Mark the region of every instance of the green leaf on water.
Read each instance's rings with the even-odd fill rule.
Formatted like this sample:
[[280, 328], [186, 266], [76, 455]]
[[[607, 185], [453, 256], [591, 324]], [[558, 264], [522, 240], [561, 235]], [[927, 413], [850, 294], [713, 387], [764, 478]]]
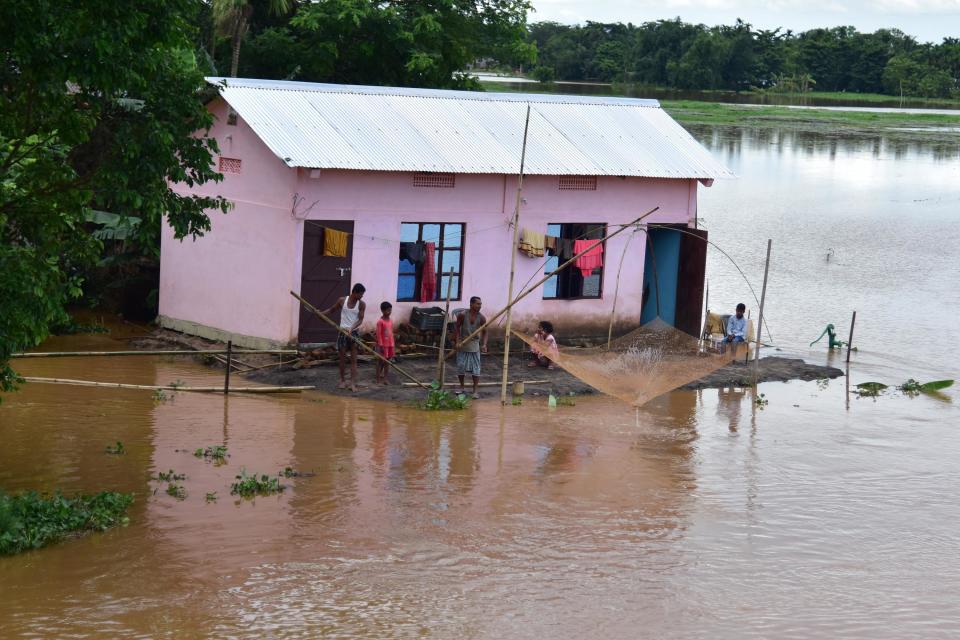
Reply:
[[927, 393], [934, 391], [938, 391], [950, 387], [954, 384], [954, 380], [950, 379], [946, 380], [941, 380], [924, 383], [920, 385], [920, 391]]
[[857, 388], [864, 391], [873, 392], [877, 392], [888, 388], [888, 386], [882, 383], [876, 382], [864, 382], [856, 385]]

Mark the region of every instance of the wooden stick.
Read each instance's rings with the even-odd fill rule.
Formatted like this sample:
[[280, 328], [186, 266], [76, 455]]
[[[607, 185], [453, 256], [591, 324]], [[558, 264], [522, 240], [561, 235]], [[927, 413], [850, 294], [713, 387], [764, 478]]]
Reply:
[[[310, 311], [319, 317], [325, 322], [333, 327], [340, 333], [345, 335], [353, 341], [353, 337], [336, 323], [295, 292], [290, 291], [290, 294], [297, 299]], [[395, 369], [404, 376], [422, 388], [429, 391], [430, 387], [424, 384], [395, 364], [391, 362], [375, 351], [361, 341], [356, 341], [360, 347], [372, 354], [378, 359], [383, 361]]]
[[[241, 362], [236, 358], [232, 358], [230, 362], [231, 367], [241, 373], [244, 373], [254, 368], [252, 366]], [[212, 358], [221, 364], [226, 365], [227, 361], [226, 358], [217, 355], [213, 355]]]
[[[580, 257], [592, 250], [610, 238], [639, 223], [641, 220], [659, 210], [659, 205], [638, 218], [626, 224], [620, 225], [619, 229], [598, 240], [578, 253], [523, 291], [504, 308], [491, 317], [482, 325], [462, 340], [459, 344], [463, 344], [480, 333], [501, 316], [509, 309], [552, 277], [573, 263]], [[446, 354], [446, 358], [452, 357], [459, 349], [459, 345]]]
[[281, 361], [277, 363], [272, 363], [251, 368], [245, 371], [240, 372], [244, 374], [270, 367], [279, 367], [285, 364], [290, 364], [298, 361], [301, 358], [296, 358], [291, 360], [285, 361]]
[[438, 354], [438, 383], [442, 389], [444, 384], [445, 366], [445, 360], [443, 356], [448, 326], [450, 302], [452, 289], [452, 282], [454, 269], [451, 265], [448, 276], [448, 283], [446, 295], [446, 302], [444, 316], [444, 320], [441, 332]]
[[759, 374], [760, 346], [763, 323], [763, 317], [765, 300], [772, 243], [772, 239], [768, 239], [763, 282], [758, 318], [758, 326], [755, 339], [754, 378], [753, 382], [755, 388], [757, 383]]
[[224, 394], [229, 394], [229, 388], [231, 368], [232, 340], [228, 340], [227, 345], [227, 353], [226, 357], [227, 363], [225, 375], [224, 389], [223, 390]]
[[[530, 381], [520, 381], [525, 384], [534, 385], [543, 384], [547, 384], [552, 381], [546, 380], [534, 380]], [[480, 382], [477, 386], [486, 387], [498, 386], [502, 383], [498, 382]], [[401, 386], [408, 387], [412, 387], [417, 385], [410, 383], [401, 383]]]
[[[197, 387], [166, 385], [141, 385], [87, 381], [83, 380], [36, 377], [23, 377], [26, 382], [112, 388], [148, 390], [163, 390], [189, 392], [218, 393], [224, 393], [224, 387]], [[230, 391], [234, 393], [274, 393], [297, 392], [316, 389], [312, 386], [265, 386], [261, 387], [234, 387]]]
[[612, 336], [612, 328], [615, 318], [615, 314], [618, 296], [620, 277], [626, 253], [630, 243], [636, 232], [636, 228], [626, 242], [622, 254], [617, 273], [615, 290], [613, 300], [610, 319], [608, 327], [607, 349], [609, 352]]
[[[219, 350], [148, 350], [89, 352], [24, 352], [11, 354], [10, 358], [35, 358], [58, 357], [94, 357], [117, 356], [188, 356], [211, 355], [226, 355], [227, 349]], [[299, 354], [298, 350], [280, 349], [273, 350], [233, 350], [233, 354], [273, 354], [290, 355]]]
[[851, 350], [853, 333], [854, 333], [854, 328], [856, 317], [856, 312], [854, 309], [852, 316], [849, 336], [847, 344], [847, 349], [846, 362], [849, 366]]
[[[527, 144], [530, 114], [530, 106], [528, 102], [527, 106], [523, 140], [513, 223], [513, 239], [511, 247], [511, 261], [508, 285], [508, 300], [512, 300], [515, 272], [515, 262], [518, 251], [520, 207], [521, 207], [525, 159]], [[504, 335], [504, 351], [502, 368], [501, 391], [501, 403], [506, 406], [507, 398], [507, 392], [510, 343], [512, 336], [511, 330], [512, 316], [512, 305], [507, 307], [506, 314], [506, 323]]]

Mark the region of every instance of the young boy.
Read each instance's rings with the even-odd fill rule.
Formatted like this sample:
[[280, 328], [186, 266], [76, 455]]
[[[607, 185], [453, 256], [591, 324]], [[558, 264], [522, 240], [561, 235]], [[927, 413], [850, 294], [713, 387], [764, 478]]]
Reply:
[[353, 287], [349, 296], [340, 298], [330, 309], [323, 311], [324, 315], [329, 315], [336, 311], [340, 310], [340, 329], [349, 333], [349, 337], [342, 332], [338, 332], [337, 345], [339, 360], [340, 382], [337, 389], [344, 389], [348, 386], [345, 377], [345, 360], [348, 350], [351, 355], [351, 376], [349, 388], [352, 392], [356, 392], [357, 359], [359, 335], [359, 328], [363, 323], [365, 311], [365, 304], [362, 299], [366, 288], [358, 282]]
[[744, 313], [746, 308], [744, 303], [739, 303], [736, 307], [736, 311], [735, 315], [730, 317], [727, 324], [726, 339], [727, 343], [741, 343], [745, 341], [746, 326], [747, 322], [744, 317]]
[[[376, 346], [377, 352], [387, 360], [392, 360], [395, 356], [395, 342], [393, 332], [393, 324], [391, 319], [392, 307], [391, 303], [385, 301], [380, 304], [381, 314], [381, 318], [377, 320], [376, 329]], [[388, 377], [389, 367], [388, 363], [378, 359], [376, 367], [376, 383], [385, 385], [389, 384]]]
[[486, 319], [480, 312], [482, 301], [478, 296], [470, 297], [470, 308], [458, 316], [455, 324], [454, 339], [459, 347], [456, 356], [460, 393], [465, 393], [465, 375], [468, 371], [472, 374], [473, 388], [472, 398], [478, 399], [479, 395], [477, 389], [481, 367], [481, 353], [487, 353], [487, 329], [485, 327], [478, 336], [474, 336], [468, 341], [461, 344], [461, 339], [465, 339], [486, 323]]
[[557, 353], [557, 346], [552, 323], [548, 321], [541, 321], [534, 336], [537, 344], [531, 346], [531, 352], [532, 358], [528, 365], [530, 368], [541, 366], [551, 370], [555, 368], [553, 362]]

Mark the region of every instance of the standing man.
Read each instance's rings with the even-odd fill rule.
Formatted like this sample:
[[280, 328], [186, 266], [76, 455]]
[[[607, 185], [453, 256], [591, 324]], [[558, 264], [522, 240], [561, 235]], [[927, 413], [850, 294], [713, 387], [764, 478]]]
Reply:
[[339, 326], [341, 330], [338, 334], [336, 346], [338, 351], [340, 379], [338, 389], [348, 388], [345, 376], [345, 358], [348, 351], [351, 355], [351, 379], [349, 387], [352, 392], [356, 392], [357, 360], [358, 353], [359, 329], [363, 322], [365, 311], [365, 304], [362, 300], [365, 290], [364, 285], [357, 283], [353, 287], [349, 296], [339, 298], [331, 308], [322, 313], [328, 316], [339, 309], [340, 313], [340, 321]]
[[465, 393], [465, 376], [468, 371], [472, 375], [473, 387], [473, 398], [478, 399], [479, 395], [477, 390], [481, 368], [481, 353], [486, 353], [488, 349], [488, 337], [486, 328], [465, 342], [460, 342], [486, 324], [486, 319], [480, 312], [482, 301], [478, 296], [470, 297], [470, 308], [458, 316], [455, 324], [454, 339], [458, 347], [456, 358], [458, 378], [460, 385], [460, 393]]

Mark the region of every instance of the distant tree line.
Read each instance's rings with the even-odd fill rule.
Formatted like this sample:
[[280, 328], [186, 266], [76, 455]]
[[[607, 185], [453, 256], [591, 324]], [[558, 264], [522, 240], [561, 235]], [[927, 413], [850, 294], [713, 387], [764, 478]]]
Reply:
[[565, 25], [552, 22], [533, 23], [528, 30], [528, 42], [536, 47], [537, 62], [531, 73], [541, 80], [627, 82], [677, 88], [741, 90], [756, 88], [790, 91], [843, 91], [931, 97], [960, 96], [960, 38], [945, 38], [940, 44], [922, 43], [894, 28], [864, 34], [851, 27], [819, 28], [801, 32], [756, 29], [739, 19], [734, 25], [707, 26], [674, 19], [635, 24], [588, 22], [584, 25]]

